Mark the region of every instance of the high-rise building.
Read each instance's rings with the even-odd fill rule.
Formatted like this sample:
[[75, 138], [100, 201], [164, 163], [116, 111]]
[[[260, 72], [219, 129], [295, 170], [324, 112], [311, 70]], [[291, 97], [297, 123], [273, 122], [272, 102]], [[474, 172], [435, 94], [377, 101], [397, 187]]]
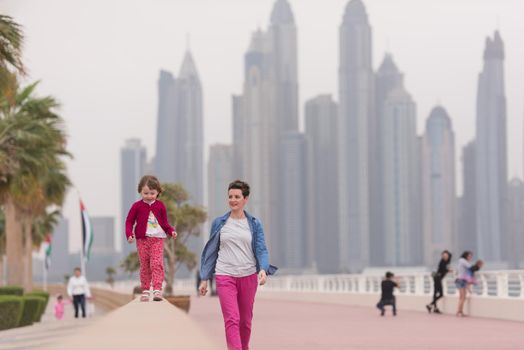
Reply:
[[115, 221], [114, 217], [105, 217], [95, 216], [91, 218], [91, 223], [92, 229], [94, 233], [94, 237], [91, 249], [92, 254], [116, 254], [115, 243]]
[[308, 205], [307, 224], [310, 229], [310, 236], [311, 246], [309, 254], [313, 256], [313, 264], [319, 273], [338, 273], [339, 260], [338, 199], [337, 172], [337, 120], [338, 104], [332, 100], [331, 95], [321, 95], [306, 101], [305, 112], [305, 131], [307, 144], [308, 184]]
[[388, 53], [385, 56], [375, 76], [375, 112], [374, 117], [370, 118], [369, 133], [369, 162], [370, 180], [369, 184], [370, 190], [370, 264], [376, 266], [385, 266], [385, 254], [384, 245], [385, 241], [384, 220], [384, 204], [383, 199], [384, 188], [383, 153], [384, 124], [385, 114], [385, 104], [389, 93], [394, 90], [403, 86], [403, 75], [398, 69], [393, 59], [392, 55]]
[[454, 135], [451, 120], [444, 108], [437, 106], [431, 112], [426, 124], [425, 134], [422, 140], [421, 154], [422, 170], [422, 195], [424, 246], [424, 261], [426, 265], [433, 265], [439, 258], [442, 250], [456, 251], [456, 212], [455, 167]]
[[460, 202], [459, 231], [458, 229], [457, 237], [459, 253], [466, 250], [477, 252], [477, 231], [476, 227], [477, 223], [476, 214], [477, 201], [476, 190], [476, 159], [475, 141], [471, 141], [467, 145], [463, 147], [462, 156], [462, 165], [463, 193]]
[[234, 111], [233, 141], [235, 170], [241, 169], [243, 179], [249, 183], [252, 189], [248, 206], [248, 210], [263, 222], [266, 233], [266, 237], [270, 252], [274, 255], [272, 236], [270, 231], [272, 181], [274, 180], [275, 162], [272, 156], [275, 152], [277, 139], [272, 110], [270, 70], [269, 72], [270, 52], [267, 35], [259, 29], [252, 36], [250, 46], [244, 57], [244, 83], [242, 96], [234, 97]]
[[369, 242], [369, 127], [369, 121], [373, 116], [374, 94], [374, 78], [372, 66], [372, 52], [371, 29], [365, 7], [361, 0], [351, 0], [347, 5], [340, 29], [339, 93], [340, 103], [338, 126], [339, 187], [340, 191], [339, 201], [340, 259], [340, 270], [345, 271], [359, 271], [368, 266], [370, 253]]
[[138, 184], [141, 177], [145, 175], [146, 157], [146, 149], [141, 143], [139, 139], [128, 139], [121, 151], [121, 215], [118, 227], [120, 228], [119, 232], [121, 232], [122, 255], [125, 257], [131, 252], [136, 250], [135, 246], [128, 243], [124, 234], [126, 217], [129, 210], [134, 202], [140, 198], [138, 191]]
[[507, 247], [507, 205], [508, 201], [507, 192], [507, 151], [506, 128], [506, 103], [504, 81], [504, 44], [497, 30], [492, 38], [487, 38], [484, 53], [484, 65], [478, 81], [476, 131], [476, 196], [477, 210], [476, 214], [477, 222], [477, 255], [486, 261], [497, 262], [504, 260]]
[[280, 193], [286, 185], [281, 179], [284, 174], [281, 166], [282, 162], [279, 146], [286, 132], [298, 132], [298, 106], [297, 51], [296, 28], [292, 11], [287, 0], [276, 0], [271, 14], [269, 27], [267, 31], [258, 30], [253, 34], [249, 48], [245, 56], [244, 84], [242, 96], [233, 96], [233, 143], [235, 162], [234, 175], [240, 174], [253, 188], [248, 209], [264, 223], [269, 249], [277, 264], [284, 253], [280, 244], [281, 235], [286, 233], [281, 231], [282, 216], [279, 200]]
[[233, 160], [232, 147], [231, 145], [215, 144], [210, 147], [208, 166], [208, 217], [210, 221], [217, 217], [222, 215], [228, 210], [227, 193], [227, 188], [229, 183], [234, 180], [232, 176], [233, 165], [232, 160]]
[[48, 271], [48, 281], [53, 282], [64, 282], [64, 275], [71, 274], [72, 271], [70, 263], [69, 244], [69, 220], [63, 217], [55, 228], [52, 234], [52, 249], [50, 259], [50, 265]]
[[522, 250], [524, 243], [524, 184], [522, 180], [515, 178], [508, 183], [508, 196], [509, 200], [508, 209], [508, 245], [507, 258], [511, 268], [518, 269], [522, 268], [524, 264], [524, 254]]
[[86, 266], [87, 273], [90, 281], [104, 281], [107, 277], [106, 270], [109, 266], [117, 271], [121, 258], [117, 253], [115, 247], [115, 221], [114, 217], [100, 217], [94, 216], [90, 218], [94, 236], [89, 260]]
[[289, 132], [282, 137], [280, 146], [282, 163], [281, 166], [283, 176], [281, 180], [284, 185], [279, 200], [280, 203], [279, 208], [282, 214], [282, 225], [280, 229], [281, 247], [281, 251], [286, 253], [280, 257], [282, 262], [282, 268], [285, 269], [290, 273], [299, 272], [310, 265], [310, 258], [308, 255], [310, 241], [309, 230], [306, 219], [307, 217], [307, 206], [308, 200], [306, 156], [306, 140], [303, 134], [298, 132]]
[[384, 237], [385, 265], [406, 266], [418, 264], [417, 254], [422, 248], [421, 244], [417, 206], [420, 204], [418, 199], [419, 193], [419, 182], [417, 178], [419, 173], [418, 154], [418, 141], [416, 131], [416, 119], [415, 104], [409, 94], [402, 87], [390, 92], [386, 100], [384, 114], [383, 165], [384, 177]]
[[157, 128], [156, 143], [155, 166], [155, 172], [161, 181], [166, 182], [174, 182], [176, 179], [175, 171], [176, 167], [175, 160], [179, 158], [179, 153], [181, 150], [177, 148], [176, 141], [182, 133], [177, 127], [176, 122], [175, 106], [176, 102], [175, 97], [176, 81], [172, 73], [161, 69], [158, 84], [158, 107]]
[[185, 55], [176, 84], [175, 97], [176, 125], [178, 138], [176, 138], [176, 149], [180, 151], [179, 158], [175, 158], [175, 182], [180, 182], [189, 193], [190, 201], [194, 204], [203, 205], [203, 193], [204, 183], [203, 178], [204, 174], [203, 170], [204, 162], [204, 149], [203, 100], [202, 89], [199, 76], [191, 53], [188, 51]]

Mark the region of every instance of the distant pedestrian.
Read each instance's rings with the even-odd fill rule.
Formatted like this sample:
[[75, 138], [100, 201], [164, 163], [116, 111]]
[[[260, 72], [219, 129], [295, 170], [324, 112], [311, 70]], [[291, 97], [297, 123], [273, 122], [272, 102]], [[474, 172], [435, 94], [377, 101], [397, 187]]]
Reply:
[[61, 294], [58, 294], [55, 301], [54, 310], [55, 318], [58, 320], [62, 320], [64, 316], [65, 306], [68, 302], [65, 300]]
[[157, 199], [158, 195], [162, 192], [160, 181], [155, 176], [147, 175], [141, 178], [138, 185], [138, 189], [141, 199], [133, 204], [128, 213], [125, 224], [127, 241], [131, 244], [136, 240], [137, 250], [140, 262], [140, 279], [142, 291], [140, 301], [147, 302], [150, 298], [150, 294], [151, 284], [153, 287], [153, 301], [162, 301], [161, 289], [164, 278], [163, 252], [164, 240], [168, 235], [176, 239], [177, 234], [174, 228], [168, 223], [167, 212], [164, 203]]
[[91, 294], [89, 286], [86, 278], [82, 274], [81, 269], [77, 267], [74, 270], [74, 275], [69, 279], [67, 287], [67, 292], [69, 297], [72, 298], [73, 303], [75, 312], [75, 318], [78, 318], [79, 314], [79, 309], [81, 309], [83, 318], [87, 317], [86, 316], [86, 298], [91, 298]]
[[392, 306], [393, 316], [397, 316], [396, 303], [396, 299], [394, 295], [394, 288], [399, 288], [399, 283], [392, 272], [388, 271], [385, 275], [385, 279], [381, 282], [381, 297], [380, 301], [376, 305], [379, 310], [381, 310], [381, 316], [385, 316], [385, 306], [390, 305]]
[[448, 272], [453, 271], [448, 267], [451, 261], [452, 255], [448, 250], [444, 250], [441, 254], [441, 258], [436, 272], [433, 273], [434, 289], [432, 302], [426, 306], [429, 313], [433, 312], [438, 314], [442, 314], [441, 313], [437, 306], [437, 301], [443, 297], [443, 287], [442, 282]]
[[216, 287], [222, 311], [224, 321], [227, 345], [229, 350], [249, 350], [254, 301], [258, 285], [265, 285], [268, 276], [275, 272], [276, 268], [270, 265], [267, 247], [261, 222], [244, 210], [250, 194], [250, 188], [248, 184], [237, 179], [228, 186], [228, 203], [231, 210], [224, 215], [215, 219], [212, 223], [210, 237], [202, 253], [200, 273], [202, 281], [199, 288], [202, 296], [208, 292], [208, 282], [214, 273], [216, 274]]
[[473, 254], [471, 251], [464, 251], [460, 258], [458, 262], [457, 277], [455, 283], [457, 289], [459, 293], [459, 298], [457, 311], [456, 315], [459, 317], [465, 317], [463, 310], [469, 283], [468, 280], [469, 276], [471, 273]]

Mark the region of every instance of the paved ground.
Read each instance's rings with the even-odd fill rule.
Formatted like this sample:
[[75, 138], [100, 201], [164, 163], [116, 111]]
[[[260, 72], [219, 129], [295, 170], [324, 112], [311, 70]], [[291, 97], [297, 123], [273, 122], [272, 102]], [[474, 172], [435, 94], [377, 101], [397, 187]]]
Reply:
[[[438, 315], [431, 315], [421, 312], [404, 312], [399, 309], [398, 316], [393, 317], [389, 311], [385, 317], [380, 317], [377, 309], [371, 308], [297, 302], [275, 301], [264, 299], [257, 299], [255, 306], [255, 313], [251, 346], [253, 350], [326, 350], [335, 349], [339, 350], [354, 349], [411, 349], [415, 350], [432, 349], [488, 349], [493, 350], [524, 349], [524, 323], [498, 320]], [[217, 298], [195, 298], [192, 301], [190, 316], [225, 348], [223, 322]]]
[[98, 307], [95, 311], [95, 317], [83, 319], [82, 318], [76, 319], [73, 317], [74, 313], [72, 305], [66, 306], [65, 312], [63, 320], [56, 320], [53, 313], [54, 301], [55, 300], [51, 299], [40, 323], [25, 327], [0, 331], [0, 350], [33, 350], [54, 342], [68, 335], [73, 334], [82, 328], [101, 318], [106, 313]]

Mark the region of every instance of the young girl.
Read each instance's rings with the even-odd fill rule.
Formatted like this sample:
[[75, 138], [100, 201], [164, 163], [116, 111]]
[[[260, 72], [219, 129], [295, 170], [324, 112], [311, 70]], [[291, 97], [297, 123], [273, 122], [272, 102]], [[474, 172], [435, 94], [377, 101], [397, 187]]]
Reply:
[[62, 320], [64, 315], [64, 308], [66, 303], [63, 299], [63, 296], [60, 294], [58, 294], [56, 298], [54, 309], [55, 316], [57, 320]]
[[164, 240], [168, 234], [176, 239], [177, 234], [174, 228], [168, 223], [166, 207], [162, 202], [156, 199], [162, 190], [159, 180], [155, 176], [147, 175], [141, 178], [138, 187], [138, 192], [141, 196], [141, 200], [134, 203], [130, 209], [126, 221], [126, 236], [129, 243], [133, 243], [136, 240], [137, 249], [140, 262], [140, 277], [142, 292], [140, 301], [149, 301], [151, 283], [153, 286], [153, 301], [161, 301], [161, 290], [164, 277], [163, 256], [163, 248]]

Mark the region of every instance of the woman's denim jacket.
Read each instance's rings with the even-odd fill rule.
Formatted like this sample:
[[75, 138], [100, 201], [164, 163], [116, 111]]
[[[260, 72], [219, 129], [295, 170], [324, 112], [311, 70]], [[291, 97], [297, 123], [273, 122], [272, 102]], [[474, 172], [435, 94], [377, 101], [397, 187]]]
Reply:
[[[209, 280], [215, 272], [216, 263], [218, 258], [218, 254], [220, 243], [220, 231], [225, 224], [231, 213], [230, 211], [224, 215], [215, 219], [211, 226], [210, 237], [204, 248], [201, 258], [200, 276], [202, 280]], [[252, 248], [255, 256], [257, 273], [261, 270], [265, 270], [268, 275], [273, 275], [278, 268], [269, 264], [268, 257], [268, 251], [266, 246], [264, 232], [261, 224], [259, 220], [248, 213], [244, 212], [249, 224], [250, 229], [252, 236]]]

